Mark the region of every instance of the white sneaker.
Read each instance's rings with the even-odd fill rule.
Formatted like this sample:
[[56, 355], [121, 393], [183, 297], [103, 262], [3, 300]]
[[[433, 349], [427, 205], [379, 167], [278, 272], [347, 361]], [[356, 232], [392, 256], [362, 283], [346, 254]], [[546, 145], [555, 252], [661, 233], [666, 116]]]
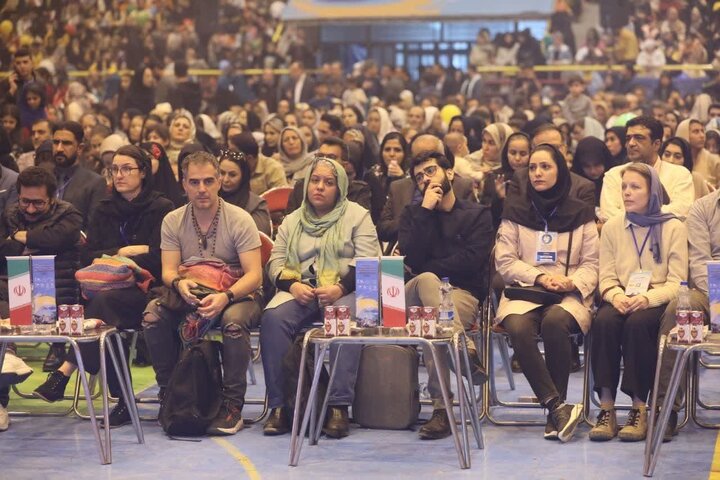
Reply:
[[26, 364], [22, 359], [11, 353], [8, 351], [5, 355], [1, 373], [0, 371], [0, 386], [6, 386], [21, 383], [29, 377], [33, 373], [33, 369]]
[[0, 432], [6, 431], [8, 429], [10, 422], [9, 416], [6, 408], [1, 405], [0, 406]]

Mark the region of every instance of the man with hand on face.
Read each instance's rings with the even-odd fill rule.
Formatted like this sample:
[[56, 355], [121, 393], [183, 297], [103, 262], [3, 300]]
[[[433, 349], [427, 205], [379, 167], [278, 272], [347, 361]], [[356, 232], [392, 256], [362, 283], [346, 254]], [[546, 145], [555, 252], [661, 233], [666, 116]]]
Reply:
[[[454, 172], [447, 158], [439, 152], [429, 151], [414, 157], [411, 161], [410, 174], [423, 196], [420, 204], [406, 206], [400, 217], [398, 239], [399, 247], [405, 256], [405, 265], [411, 270], [411, 278], [406, 284], [406, 301], [408, 305], [439, 307], [441, 278], [447, 277], [453, 287], [452, 298], [454, 304], [453, 327], [455, 331], [467, 329], [474, 323], [479, 305], [479, 299], [485, 298], [487, 291], [488, 262], [494, 236], [494, 232], [490, 210], [474, 202], [456, 198], [452, 183]], [[447, 386], [450, 382], [446, 355], [433, 360], [432, 355], [425, 355], [425, 362], [429, 374], [428, 386], [434, 409], [432, 417], [419, 431], [420, 439], [437, 439], [449, 436], [451, 431], [437, 376], [433, 365], [434, 361], [439, 361]], [[485, 381], [485, 371], [473, 345], [468, 344], [473, 383], [479, 384]]]
[[0, 103], [18, 104], [18, 100], [26, 83], [35, 80], [34, 68], [30, 50], [23, 47], [17, 50], [13, 56], [13, 70], [5, 79], [0, 82]]
[[55, 172], [57, 183], [57, 198], [72, 204], [83, 216], [83, 227], [86, 223], [99, 203], [106, 195], [106, 181], [99, 175], [79, 165], [79, 153], [83, 146], [84, 131], [81, 125], [76, 122], [69, 121], [58, 124], [53, 131], [53, 156], [55, 164]]

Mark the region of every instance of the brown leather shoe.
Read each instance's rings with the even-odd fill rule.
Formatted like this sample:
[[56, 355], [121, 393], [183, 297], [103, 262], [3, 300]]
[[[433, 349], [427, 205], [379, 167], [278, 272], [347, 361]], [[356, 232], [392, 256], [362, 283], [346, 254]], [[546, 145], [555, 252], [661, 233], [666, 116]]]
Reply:
[[325, 423], [322, 430], [328, 437], [335, 438], [342, 438], [349, 435], [349, 425], [348, 406], [330, 406], [329, 405]]
[[267, 436], [276, 436], [285, 434], [290, 432], [290, 428], [289, 415], [286, 408], [282, 407], [277, 407], [272, 409], [267, 420], [266, 421], [263, 426], [263, 434]]

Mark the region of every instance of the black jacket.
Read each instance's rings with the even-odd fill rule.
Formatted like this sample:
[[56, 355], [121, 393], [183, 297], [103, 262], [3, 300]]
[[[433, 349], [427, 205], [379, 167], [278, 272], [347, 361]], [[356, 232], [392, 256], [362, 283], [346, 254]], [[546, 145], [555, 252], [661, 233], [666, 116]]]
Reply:
[[[36, 222], [28, 223], [19, 209], [17, 204], [11, 206], [3, 213], [0, 228], [0, 256], [12, 256], [23, 255], [27, 246], [29, 254], [44, 255], [55, 255], [55, 271], [57, 304], [79, 304], [79, 292], [78, 285], [75, 279], [75, 273], [79, 266], [79, 255], [78, 244], [82, 222], [82, 215], [70, 204], [58, 199], [46, 215]], [[17, 231], [28, 231], [26, 245], [7, 237]], [[7, 276], [7, 262], [2, 262], [2, 273]]]
[[88, 240], [87, 247], [83, 253], [83, 265], [89, 265], [93, 259], [101, 257], [103, 254], [116, 255], [119, 248], [129, 245], [146, 245], [150, 246], [149, 253], [131, 257], [139, 266], [148, 270], [157, 280], [161, 279], [161, 255], [160, 246], [162, 222], [166, 214], [175, 209], [172, 202], [157, 192], [153, 192], [153, 196], [147, 203], [145, 208], [139, 209], [133, 214], [123, 214], [118, 207], [119, 199], [114, 195], [103, 199], [96, 210], [88, 226]]
[[486, 296], [489, 256], [494, 240], [492, 220], [489, 209], [476, 203], [458, 199], [450, 212], [429, 210], [419, 205], [409, 205], [405, 207], [400, 218], [398, 237], [399, 247], [405, 258], [405, 263], [415, 275], [426, 272], [435, 273], [439, 278], [448, 277], [453, 286], [469, 291], [476, 298], [481, 301]]
[[[72, 204], [81, 214], [83, 218], [83, 228], [85, 228], [95, 209], [101, 200], [107, 196], [107, 189], [106, 182], [100, 175], [77, 164], [65, 170], [56, 167], [56, 174], [59, 178], [58, 183], [58, 191], [63, 184], [64, 186], [63, 193], [61, 199]], [[70, 178], [64, 179], [64, 175], [68, 175]]]

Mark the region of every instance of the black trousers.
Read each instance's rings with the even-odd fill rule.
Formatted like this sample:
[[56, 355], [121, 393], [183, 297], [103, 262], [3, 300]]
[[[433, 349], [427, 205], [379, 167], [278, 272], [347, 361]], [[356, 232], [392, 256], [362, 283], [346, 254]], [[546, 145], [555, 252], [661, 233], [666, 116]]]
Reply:
[[[572, 352], [570, 335], [581, 331], [577, 322], [571, 313], [556, 305], [536, 309], [521, 315], [515, 314], [509, 315], [503, 320], [502, 325], [509, 335], [517, 359], [533, 391], [540, 402], [544, 405], [551, 399], [557, 397], [562, 401], [566, 399]], [[543, 339], [545, 358], [541, 354], [537, 340], [538, 334]]]
[[[102, 291], [95, 295], [89, 302], [85, 309], [85, 317], [90, 318], [97, 318], [120, 329], [140, 329], [142, 321], [142, 314], [147, 302], [146, 294], [136, 287], [130, 287], [121, 289]], [[86, 371], [92, 374], [97, 374], [100, 369], [100, 351], [98, 342], [79, 344], [82, 358]], [[108, 352], [106, 352], [107, 377], [109, 390], [112, 396], [118, 398], [122, 397], [122, 391]], [[123, 351], [118, 353], [116, 343], [109, 345], [115, 353], [116, 358], [120, 361], [119, 354], [124, 355], [127, 362], [129, 348], [129, 342], [123, 342]], [[74, 353], [71, 349], [66, 356], [65, 360], [74, 364], [76, 361]]]
[[656, 368], [658, 335], [661, 318], [666, 309], [667, 304], [624, 315], [605, 301], [598, 311], [592, 326], [592, 339], [591, 356], [594, 390], [600, 394], [601, 388], [610, 388], [615, 399], [620, 377], [620, 361], [622, 357], [624, 368], [621, 389], [626, 395], [646, 401], [653, 384]]

